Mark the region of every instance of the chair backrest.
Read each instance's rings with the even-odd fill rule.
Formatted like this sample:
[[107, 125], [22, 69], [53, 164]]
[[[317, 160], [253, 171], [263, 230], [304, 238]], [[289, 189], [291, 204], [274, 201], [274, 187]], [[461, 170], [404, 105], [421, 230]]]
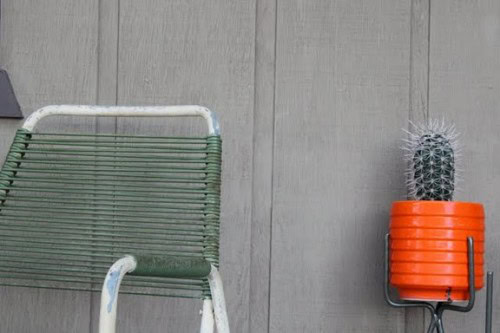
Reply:
[[[200, 107], [168, 108], [98, 108], [68, 106], [46, 107], [29, 118], [23, 128], [17, 132], [0, 174], [0, 285], [79, 290], [100, 291], [103, 278], [112, 263], [126, 254], [171, 256], [191, 258], [204, 258], [218, 267], [221, 158], [221, 139], [212, 112]], [[203, 137], [161, 137], [121, 135], [36, 133], [34, 123], [42, 117], [54, 114], [77, 114], [103, 116], [131, 116], [194, 115], [203, 116], [209, 125], [210, 135]], [[206, 279], [182, 279], [136, 276], [130, 276], [122, 285], [120, 292], [126, 293], [199, 298], [209, 297], [210, 291]]]

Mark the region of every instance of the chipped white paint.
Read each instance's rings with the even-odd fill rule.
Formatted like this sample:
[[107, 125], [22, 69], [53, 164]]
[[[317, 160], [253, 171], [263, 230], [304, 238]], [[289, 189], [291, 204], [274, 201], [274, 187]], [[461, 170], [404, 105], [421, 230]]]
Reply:
[[216, 328], [218, 333], [230, 333], [228, 318], [226, 309], [225, 300], [222, 281], [221, 277], [216, 267], [212, 265], [211, 271], [209, 275], [208, 280], [210, 286], [212, 297], [213, 304], [214, 308]]
[[[136, 259], [132, 256], [125, 256], [114, 263], [108, 271], [102, 288], [101, 299], [99, 323], [99, 333], [116, 333], [116, 320], [118, 295], [121, 282], [126, 274], [133, 271], [137, 265]], [[230, 333], [223, 288], [221, 277], [216, 267], [212, 265], [208, 280], [212, 296], [212, 300], [207, 299], [203, 301], [203, 306], [200, 333], [214, 333], [214, 322], [218, 333]]]
[[118, 293], [121, 282], [125, 274], [134, 270], [137, 264], [135, 258], [131, 256], [125, 256], [114, 263], [109, 269], [104, 282], [101, 294], [101, 301], [99, 323], [99, 333], [115, 333], [116, 329], [116, 320]]
[[200, 333], [213, 333], [214, 331], [214, 316], [213, 309], [212, 300], [206, 298], [203, 302], [202, 318], [201, 321]]
[[205, 118], [208, 128], [209, 135], [220, 135], [220, 130], [216, 115], [206, 107], [194, 105], [168, 106], [103, 106], [81, 105], [51, 105], [42, 108], [31, 114], [24, 123], [23, 128], [27, 130], [32, 131], [40, 120], [46, 117], [59, 115], [74, 116], [122, 117], [187, 117], [196, 116]]

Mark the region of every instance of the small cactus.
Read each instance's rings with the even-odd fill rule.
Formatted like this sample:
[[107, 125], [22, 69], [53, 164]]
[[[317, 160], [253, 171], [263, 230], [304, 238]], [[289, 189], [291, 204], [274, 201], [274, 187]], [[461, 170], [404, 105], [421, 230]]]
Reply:
[[420, 125], [412, 124], [414, 129], [413, 132], [408, 132], [409, 136], [403, 149], [406, 151], [405, 158], [408, 162], [407, 179], [408, 194], [411, 200], [427, 200], [452, 201], [455, 188], [456, 174], [456, 163], [458, 146], [457, 139], [458, 135], [456, 132], [454, 125], [445, 125], [444, 121], [430, 120], [428, 123]]

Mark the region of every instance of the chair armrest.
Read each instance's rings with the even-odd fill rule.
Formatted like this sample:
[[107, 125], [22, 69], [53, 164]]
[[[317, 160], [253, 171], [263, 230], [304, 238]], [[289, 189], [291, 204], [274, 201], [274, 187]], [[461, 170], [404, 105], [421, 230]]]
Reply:
[[175, 278], [203, 278], [209, 275], [211, 271], [211, 264], [206, 260], [202, 258], [191, 258], [171, 256], [134, 256], [137, 263], [136, 268], [129, 275], [162, 277]]

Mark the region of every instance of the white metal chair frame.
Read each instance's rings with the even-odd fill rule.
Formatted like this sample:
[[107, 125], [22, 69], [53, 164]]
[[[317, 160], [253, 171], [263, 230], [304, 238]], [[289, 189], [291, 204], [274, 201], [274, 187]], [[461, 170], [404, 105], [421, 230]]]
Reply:
[[[215, 113], [204, 107], [195, 105], [177, 106], [101, 106], [79, 105], [52, 105], [40, 109], [31, 114], [24, 123], [23, 128], [27, 130], [32, 131], [40, 120], [46, 117], [59, 115], [64, 116], [126, 117], [202, 117], [206, 121], [209, 135], [220, 135], [219, 125]], [[132, 272], [136, 268], [137, 262], [133, 256], [125, 256], [114, 263], [108, 271], [102, 287], [99, 326], [99, 333], [116, 333], [116, 319], [118, 295], [121, 282], [125, 274]], [[230, 333], [221, 277], [216, 267], [212, 265], [208, 279], [212, 296], [212, 299], [204, 299], [203, 306], [200, 333], [214, 333], [214, 321], [218, 333]]]

